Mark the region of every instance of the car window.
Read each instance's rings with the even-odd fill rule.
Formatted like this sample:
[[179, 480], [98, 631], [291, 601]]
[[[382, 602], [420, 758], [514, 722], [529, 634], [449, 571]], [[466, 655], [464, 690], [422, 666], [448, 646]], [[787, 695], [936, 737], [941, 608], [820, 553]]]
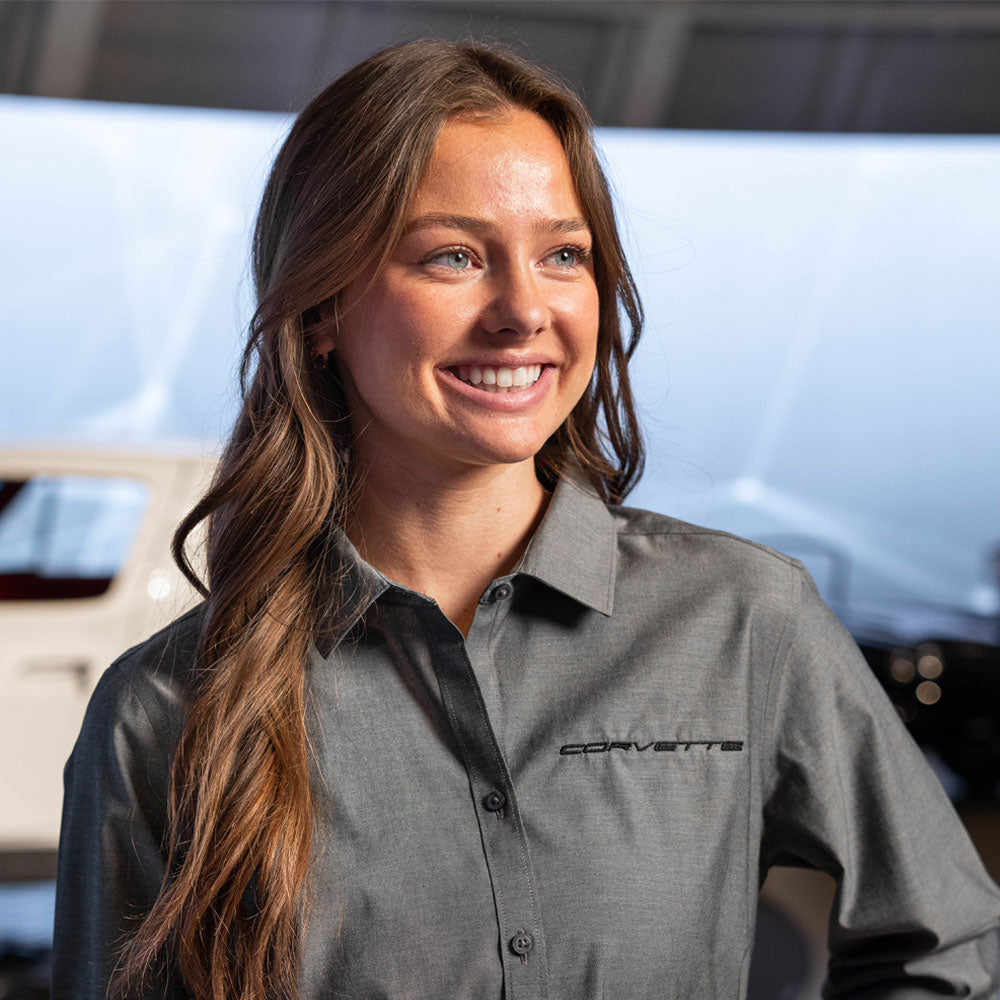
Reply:
[[149, 486], [137, 480], [121, 477], [42, 475], [24, 479], [0, 480], [0, 600], [55, 600], [97, 596], [107, 591], [123, 565], [139, 529], [149, 498]]

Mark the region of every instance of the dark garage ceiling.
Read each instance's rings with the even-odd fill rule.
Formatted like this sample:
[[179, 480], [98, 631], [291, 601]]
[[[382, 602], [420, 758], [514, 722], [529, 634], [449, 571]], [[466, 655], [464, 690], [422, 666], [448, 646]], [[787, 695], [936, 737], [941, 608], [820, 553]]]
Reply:
[[894, 132], [1000, 132], [1000, 3], [821, 0], [762, 2], [755, 0], [482, 0], [406, 2], [389, 0], [6, 0], [0, 3], [0, 89], [6, 92], [104, 100], [286, 111], [295, 110], [339, 72], [386, 44], [422, 36], [487, 39], [507, 44], [550, 66], [579, 88], [601, 124], [657, 127]]

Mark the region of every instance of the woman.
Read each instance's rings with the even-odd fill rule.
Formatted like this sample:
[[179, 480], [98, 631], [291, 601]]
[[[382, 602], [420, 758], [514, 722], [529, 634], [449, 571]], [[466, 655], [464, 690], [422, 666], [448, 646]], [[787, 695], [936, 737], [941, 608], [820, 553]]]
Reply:
[[769, 864], [789, 860], [828, 869], [841, 883], [831, 933], [830, 996], [989, 996], [998, 986], [998, 896], [941, 792], [856, 651], [794, 561], [739, 539], [618, 506], [639, 474], [642, 456], [626, 368], [641, 316], [583, 107], [536, 68], [485, 47], [423, 41], [382, 52], [340, 78], [300, 115], [279, 155], [263, 198], [253, 246], [258, 307], [244, 366], [246, 401], [212, 489], [179, 529], [176, 555], [197, 523], [209, 521], [207, 602], [119, 660], [100, 682], [68, 769], [56, 926], [55, 996], [103, 996], [118, 958], [117, 994], [206, 998], [383, 997], [731, 998], [745, 993], [757, 889]]

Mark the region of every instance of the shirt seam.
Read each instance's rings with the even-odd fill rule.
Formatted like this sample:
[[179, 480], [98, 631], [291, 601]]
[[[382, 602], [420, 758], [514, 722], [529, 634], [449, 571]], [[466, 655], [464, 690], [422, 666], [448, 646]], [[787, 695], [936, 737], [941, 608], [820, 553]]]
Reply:
[[738, 543], [742, 546], [750, 547], [793, 567], [798, 567], [798, 560], [766, 545], [727, 532], [706, 528], [693, 527], [677, 528], [664, 527], [660, 528], [651, 527], [649, 528], [624, 526], [619, 529], [619, 535], [626, 536], [709, 536]]
[[[493, 613], [486, 645], [488, 660], [486, 667], [490, 675], [490, 683], [495, 687], [498, 717], [498, 725], [494, 732], [494, 737], [500, 743], [499, 752], [503, 754], [503, 747], [508, 744], [506, 731], [507, 719], [500, 677], [496, 662], [496, 648], [501, 630], [509, 615], [508, 602], [496, 602], [493, 606]], [[501, 604], [504, 604], [502, 616], [503, 624], [501, 621]], [[468, 649], [466, 653], [468, 658]]]
[[[787, 656], [788, 646], [786, 640], [793, 617], [793, 599], [796, 588], [801, 592], [801, 570], [794, 560], [786, 560], [791, 570], [788, 589], [788, 601], [785, 616], [768, 671], [765, 692], [764, 711], [765, 709], [764, 723], [765, 737], [764, 744], [769, 756], [773, 756], [774, 746], [774, 731], [777, 713], [777, 690], [780, 686], [778, 665], [780, 659], [783, 664]], [[761, 809], [765, 808], [771, 788], [764, 788], [764, 774], [761, 770]]]
[[609, 554], [607, 572], [605, 580], [605, 609], [609, 617], [612, 615], [614, 607], [615, 589], [615, 584], [617, 576], [618, 548], [616, 536], [612, 536]]
[[[764, 810], [766, 799], [763, 786], [764, 778], [762, 756], [769, 755], [773, 728], [771, 705], [772, 686], [777, 673], [776, 666], [782, 653], [786, 635], [792, 616], [791, 606], [789, 602], [767, 673], [764, 702], [764, 735], [763, 746], [758, 753], [754, 753], [753, 765], [749, 779], [753, 783], [756, 773], [760, 788], [761, 802], [760, 809]], [[755, 845], [752, 833], [752, 806], [753, 798], [752, 793], [747, 795], [746, 812], [746, 872], [745, 903], [749, 906], [752, 892], [759, 895], [760, 873], [760, 848], [764, 835], [763, 824]], [[747, 941], [742, 960], [740, 975], [741, 983], [749, 974], [749, 965], [753, 952], [753, 937]], [[786, 563], [794, 572], [797, 564], [786, 557], [781, 557], [781, 561]], [[772, 550], [750, 542], [752, 547], [762, 549], [772, 555]], [[714, 532], [692, 532], [696, 534], [717, 534]], [[755, 856], [757, 860], [756, 869], [752, 863]], [[722, 535], [739, 540], [733, 536]], [[749, 707], [752, 714], [752, 703]]]
[[127, 686], [128, 690], [136, 699], [145, 717], [156, 746], [166, 766], [170, 765], [171, 757], [168, 753], [141, 693], [132, 668], [141, 668], [140, 673], [152, 665], [151, 657], [148, 662], [142, 654], [149, 645], [168, 631], [172, 633], [168, 644], [160, 652], [159, 663], [163, 662], [169, 648], [173, 647], [176, 635], [181, 629], [182, 624], [202, 611], [203, 606], [199, 605], [188, 611], [156, 633], [144, 642], [133, 647], [124, 653], [108, 668], [107, 675], [109, 680], [114, 680]]
[[131, 678], [125, 678], [130, 692], [135, 698], [142, 711], [148, 725], [151, 734], [162, 759], [165, 769], [169, 769], [171, 762], [170, 758], [162, 742], [159, 734], [144, 700], [137, 687], [133, 682]]
[[[743, 923], [745, 928], [749, 922], [749, 908], [754, 894], [759, 895], [759, 846], [755, 852], [752, 835], [752, 807], [753, 799], [752, 788], [754, 780], [754, 763], [753, 758], [747, 776], [747, 791], [745, 809], [745, 823], [746, 835], [745, 862], [746, 882], [744, 892], [744, 906]], [[749, 967], [753, 952], [754, 936], [748, 936], [740, 968], [740, 985], [749, 977]], [[757, 856], [757, 867], [756, 878], [752, 859]], [[751, 755], [755, 753], [751, 743]]]

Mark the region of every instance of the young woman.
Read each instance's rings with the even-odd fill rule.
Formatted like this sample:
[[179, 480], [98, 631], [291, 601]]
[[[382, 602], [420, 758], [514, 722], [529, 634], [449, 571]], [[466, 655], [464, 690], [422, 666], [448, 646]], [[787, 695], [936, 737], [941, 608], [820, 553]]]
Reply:
[[642, 318], [582, 105], [537, 68], [479, 46], [421, 41], [377, 54], [336, 81], [301, 114], [279, 154], [264, 195], [253, 244], [258, 307], [244, 364], [245, 404], [211, 490], [178, 531], [176, 555], [197, 523], [208, 519], [206, 603], [121, 658], [101, 679], [68, 768], [57, 904], [54, 996], [197, 998], [519, 998], [728, 1000], [745, 994], [758, 884], [775, 861], [823, 867], [837, 878], [828, 996], [995, 996], [1000, 900], [941, 791], [857, 652], [795, 561], [737, 538], [620, 506], [643, 464], [626, 367]]

